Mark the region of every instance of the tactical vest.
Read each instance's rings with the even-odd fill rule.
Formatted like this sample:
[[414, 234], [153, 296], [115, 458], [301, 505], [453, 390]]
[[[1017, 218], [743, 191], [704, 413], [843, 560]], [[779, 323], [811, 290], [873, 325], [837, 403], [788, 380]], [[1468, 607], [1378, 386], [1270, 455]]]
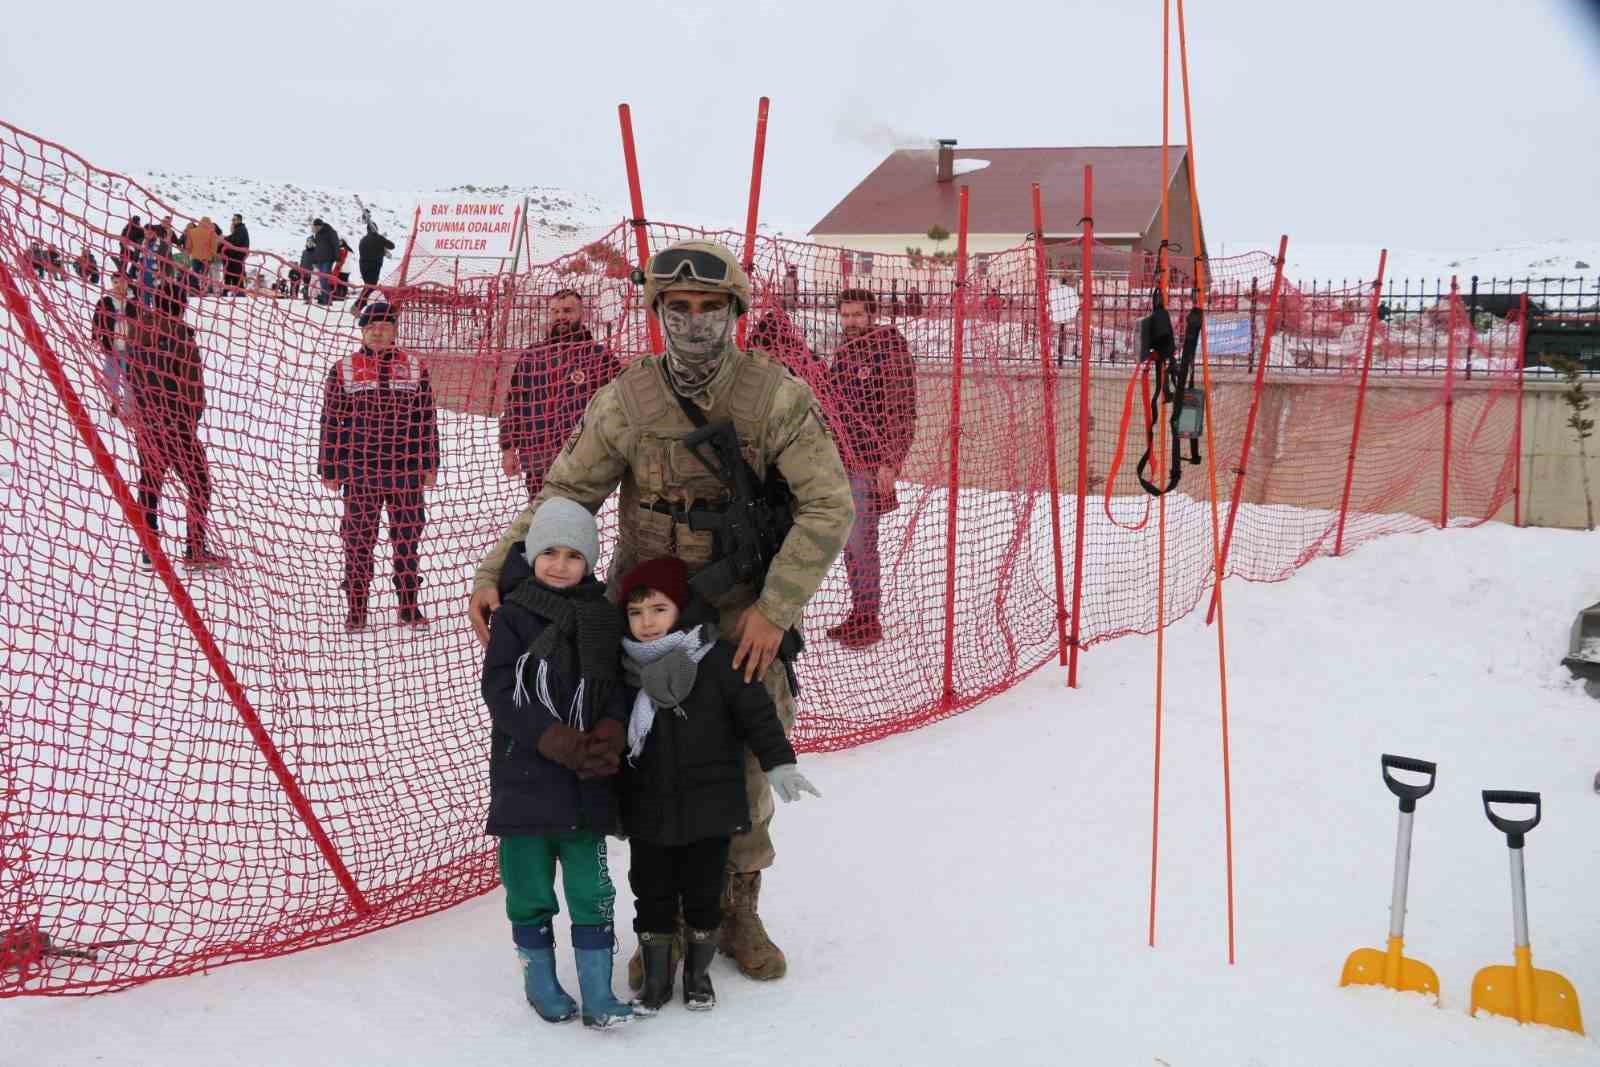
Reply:
[[[615, 382], [631, 432], [631, 445], [619, 498], [619, 539], [615, 566], [625, 569], [638, 562], [669, 554], [685, 561], [692, 573], [713, 560], [713, 534], [688, 528], [687, 512], [696, 506], [719, 509], [731, 495], [721, 482], [681, 443], [695, 428], [670, 394], [658, 357], [634, 363]], [[744, 455], [756, 472], [766, 472], [776, 458], [766, 453], [766, 424], [787, 370], [764, 354], [732, 351], [729, 357], [740, 361], [732, 379], [705, 414], [709, 423], [732, 419]], [[736, 598], [748, 603], [755, 598], [753, 589]]]

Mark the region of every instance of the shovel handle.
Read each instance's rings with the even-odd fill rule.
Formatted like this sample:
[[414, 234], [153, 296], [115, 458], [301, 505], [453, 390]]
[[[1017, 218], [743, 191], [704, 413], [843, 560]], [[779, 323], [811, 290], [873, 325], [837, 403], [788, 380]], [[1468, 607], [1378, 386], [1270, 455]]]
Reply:
[[[1436, 773], [1436, 763], [1418, 759], [1388, 754], [1382, 754], [1381, 761], [1384, 782], [1390, 791], [1399, 798], [1399, 811], [1404, 812], [1414, 812], [1417, 800], [1429, 794], [1434, 789]], [[1428, 775], [1426, 783], [1412, 784], [1398, 780], [1391, 775], [1390, 770], [1400, 770]]]
[[[1522, 849], [1525, 835], [1539, 824], [1542, 814], [1541, 795], [1537, 792], [1496, 790], [1483, 790], [1482, 797], [1486, 816], [1493, 826], [1506, 835], [1510, 849]], [[1534, 809], [1533, 816], [1520, 820], [1510, 819], [1496, 814], [1492, 808], [1492, 804], [1509, 804], [1532, 805]]]

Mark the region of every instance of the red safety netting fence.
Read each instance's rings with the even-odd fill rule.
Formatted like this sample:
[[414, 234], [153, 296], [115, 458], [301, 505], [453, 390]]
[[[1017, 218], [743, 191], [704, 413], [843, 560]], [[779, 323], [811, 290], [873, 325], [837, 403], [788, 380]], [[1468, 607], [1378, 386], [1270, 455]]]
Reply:
[[[523, 476], [502, 471], [499, 422], [519, 354], [548, 337], [557, 290], [579, 292], [592, 341], [626, 362], [651, 351], [650, 324], [627, 277], [637, 234], [621, 226], [574, 253], [514, 275], [425, 281], [396, 292], [401, 348], [420, 358], [388, 370], [388, 407], [370, 411], [356, 395], [375, 383], [346, 300], [321, 308], [227, 286], [183, 263], [165, 235], [123, 236], [130, 215], [191, 221], [132, 182], [14, 128], [0, 125], [0, 277], [8, 311], [0, 333], [0, 453], [3, 685], [0, 727], [0, 995], [94, 992], [337, 940], [444, 908], [494, 886], [494, 851], [484, 834], [486, 720], [479, 706], [479, 648], [461, 618], [473, 566], [527, 498]], [[1057, 568], [1074, 569], [1080, 434], [1087, 442], [1080, 646], [1154, 626], [1156, 526], [1133, 476], [1144, 428], [1135, 409], [1126, 459], [1109, 485], [1147, 279], [1125, 269], [1098, 276], [1087, 335], [1067, 249], [1052, 249], [1043, 289], [1033, 248], [990, 255], [961, 288], [953, 264], [882, 255], [867, 265], [834, 249], [761, 238], [751, 251], [755, 296], [746, 343], [763, 346], [812, 384], [853, 468], [896, 471], [877, 523], [882, 642], [853, 651], [826, 636], [855, 603], [844, 560], [831, 571], [808, 613], [798, 745], [812, 751], [850, 746], [947, 716], [1008, 687], [1058, 654], [1071, 602], [1058, 594]], [[1224, 507], [1235, 516], [1226, 569], [1249, 579], [1283, 579], [1308, 559], [1393, 531], [1487, 520], [1505, 506], [1514, 481], [1519, 338], [1514, 325], [1475, 330], [1454, 307], [1378, 329], [1375, 360], [1407, 361], [1417, 373], [1363, 388], [1364, 345], [1330, 346], [1368, 323], [1370, 288], [1295, 291], [1269, 307], [1270, 256], [1212, 261], [1213, 419]], [[1169, 502], [1168, 621], [1205, 599], [1213, 560], [1203, 468], [1191, 468]], [[904, 340], [899, 389], [842, 370], [839, 295], [850, 288], [870, 292], [880, 321]], [[349, 575], [362, 576], [375, 493], [401, 515], [398, 533], [381, 522], [365, 629], [348, 632]], [[571, 418], [574, 392], [557, 376], [533, 405]], [[147, 504], [164, 551], [142, 566]], [[656, 248], [691, 231], [652, 223], [643, 236]], [[1455, 351], [1472, 348], [1476, 374], [1456, 375]], [[433, 627], [400, 625], [411, 598]], [[98, 261], [98, 279], [72, 267], [84, 248]], [[1318, 337], [1311, 366], [1291, 353]], [[1077, 417], [1087, 365], [1089, 420]]]

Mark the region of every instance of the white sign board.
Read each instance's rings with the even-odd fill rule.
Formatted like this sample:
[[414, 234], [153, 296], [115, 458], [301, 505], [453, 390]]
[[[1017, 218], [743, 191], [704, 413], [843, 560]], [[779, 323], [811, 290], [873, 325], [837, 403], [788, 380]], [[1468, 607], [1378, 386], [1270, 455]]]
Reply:
[[420, 203], [416, 226], [414, 253], [449, 258], [509, 258], [512, 254], [516, 231], [521, 226], [520, 213], [521, 201], [481, 200], [440, 196]]

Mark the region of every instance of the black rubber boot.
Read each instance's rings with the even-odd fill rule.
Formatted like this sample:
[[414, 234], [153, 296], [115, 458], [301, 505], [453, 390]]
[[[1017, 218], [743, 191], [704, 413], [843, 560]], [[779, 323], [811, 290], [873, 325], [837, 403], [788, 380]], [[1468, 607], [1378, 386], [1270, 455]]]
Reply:
[[686, 1007], [693, 1011], [707, 1011], [714, 1008], [716, 1002], [714, 989], [709, 974], [709, 969], [717, 951], [717, 931], [689, 929], [685, 947], [683, 987], [683, 997]]
[[653, 1015], [672, 998], [677, 961], [671, 933], [644, 933], [638, 935], [643, 967], [643, 987], [639, 997], [631, 1003], [636, 1015]]

